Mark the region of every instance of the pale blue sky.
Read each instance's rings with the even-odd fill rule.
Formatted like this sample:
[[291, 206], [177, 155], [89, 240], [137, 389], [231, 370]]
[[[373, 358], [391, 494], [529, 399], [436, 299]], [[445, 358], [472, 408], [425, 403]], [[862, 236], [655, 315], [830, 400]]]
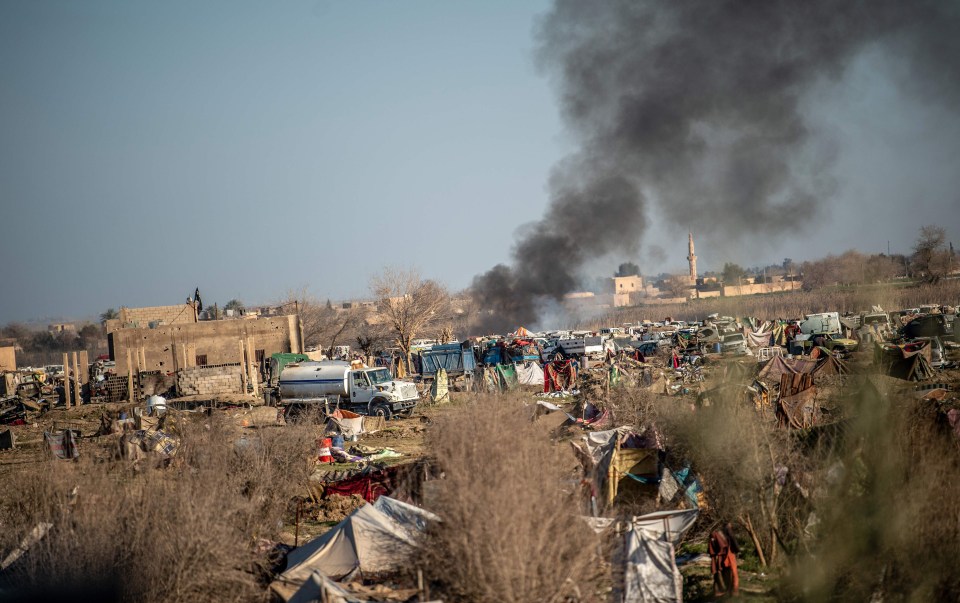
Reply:
[[[508, 261], [515, 227], [539, 218], [547, 202], [545, 185], [552, 165], [574, 148], [561, 123], [551, 83], [534, 67], [534, 19], [549, 8], [549, 2], [346, 1], [342, 2], [140, 2], [1, 0], [0, 5], [0, 249], [7, 286], [0, 304], [0, 322], [48, 317], [90, 317], [109, 307], [178, 303], [199, 286], [206, 303], [238, 297], [249, 303], [277, 301], [287, 290], [305, 287], [322, 298], [340, 299], [366, 295], [369, 277], [388, 264], [413, 265], [457, 290], [497, 262]], [[869, 56], [840, 84], [811, 99], [811, 113], [839, 141], [839, 188], [832, 219], [813, 228], [824, 236], [816, 243], [802, 236], [765, 245], [762, 259], [738, 242], [697, 246], [704, 270], [728, 258], [751, 264], [810, 258], [856, 246], [869, 252], [907, 250], [921, 224], [941, 222], [958, 244], [957, 120], [938, 121], [935, 107], [918, 109], [875, 74]], [[662, 266], [637, 257], [649, 274], [684, 266], [685, 242], [678, 227], [654, 227], [644, 241], [662, 246], [672, 258]], [[597, 268], [609, 273], [618, 261]]]

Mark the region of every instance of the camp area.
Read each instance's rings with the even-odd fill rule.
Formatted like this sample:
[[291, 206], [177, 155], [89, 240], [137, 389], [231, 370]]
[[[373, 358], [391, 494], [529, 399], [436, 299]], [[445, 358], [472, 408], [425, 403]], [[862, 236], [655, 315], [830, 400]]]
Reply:
[[[173, 575], [185, 600], [362, 601], [713, 601], [719, 582], [754, 600], [779, 600], [796, 592], [872, 593], [877, 583], [841, 586], [840, 577], [862, 566], [864, 553], [849, 546], [850, 538], [898, 538], [893, 519], [906, 508], [921, 514], [928, 499], [955, 505], [941, 490], [954, 487], [935, 477], [953, 470], [960, 436], [960, 352], [952, 334], [954, 307], [943, 305], [920, 312], [817, 313], [791, 318], [710, 315], [701, 319], [640, 320], [627, 329], [598, 326], [577, 332], [534, 331], [522, 324], [504, 333], [447, 342], [419, 340], [406, 356], [393, 348], [362, 355], [342, 346], [314, 355], [299, 342], [300, 315], [288, 319], [281, 351], [260, 357], [255, 334], [237, 344], [236, 363], [200, 377], [202, 367], [178, 368], [166, 374], [148, 370], [151, 354], [142, 343], [121, 378], [104, 359], [88, 365], [68, 357], [65, 372], [10, 372], [0, 456], [0, 482], [22, 495], [0, 507], [4, 524], [0, 592], [14, 594], [40, 588], [82, 588], [96, 596], [124, 598], [128, 588], [164, 594]], [[950, 532], [931, 530], [900, 545], [915, 557], [891, 557], [903, 576], [923, 576]], [[90, 383], [129, 382], [119, 396], [85, 396], [66, 376], [81, 375]], [[811, 582], [806, 570], [827, 554], [835, 556], [835, 569]], [[876, 519], [859, 518], [857, 511], [867, 500], [878, 506]], [[885, 581], [883, 589], [909, 588], [904, 582]], [[735, 558], [735, 573], [716, 564]]]

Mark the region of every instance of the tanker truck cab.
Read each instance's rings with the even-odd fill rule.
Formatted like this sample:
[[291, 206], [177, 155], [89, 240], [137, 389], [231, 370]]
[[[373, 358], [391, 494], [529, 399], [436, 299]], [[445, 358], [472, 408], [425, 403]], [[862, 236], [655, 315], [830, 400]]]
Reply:
[[332, 361], [292, 363], [285, 367], [279, 378], [280, 403], [288, 405], [322, 404], [327, 408], [334, 406], [369, 415], [383, 416], [388, 419], [395, 415], [410, 415], [419, 400], [419, 394], [414, 383], [394, 380], [387, 368], [372, 368], [354, 369], [346, 362]]

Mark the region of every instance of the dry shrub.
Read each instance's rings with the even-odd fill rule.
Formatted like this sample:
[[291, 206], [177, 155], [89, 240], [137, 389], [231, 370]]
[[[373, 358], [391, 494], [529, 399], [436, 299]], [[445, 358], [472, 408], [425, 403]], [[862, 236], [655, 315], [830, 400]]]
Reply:
[[575, 461], [568, 446], [551, 444], [544, 430], [531, 423], [514, 396], [482, 396], [475, 403], [438, 417], [427, 433], [427, 448], [443, 469], [443, 479], [436, 481], [425, 504], [443, 519], [426, 536], [419, 563], [433, 583], [442, 591], [444, 598], [458, 601], [502, 603], [540, 601], [592, 600], [600, 578], [597, 539], [579, 517], [574, 496], [577, 483], [569, 481]]
[[147, 462], [134, 470], [129, 461], [93, 462], [89, 453], [78, 463], [46, 462], [35, 471], [18, 475], [19, 497], [4, 506], [5, 525], [16, 524], [15, 538], [20, 538], [39, 522], [50, 522], [53, 528], [4, 576], [28, 598], [45, 593], [72, 593], [94, 590], [104, 599], [147, 602], [228, 601], [263, 599], [265, 590], [257, 581], [257, 569], [268, 562], [256, 546], [256, 538], [276, 536], [291, 496], [305, 484], [309, 469], [306, 460], [314, 442], [311, 428], [287, 427], [248, 431], [241, 445], [234, 444], [238, 432], [216, 415], [179, 426], [184, 443], [173, 463], [164, 468]]
[[852, 402], [854, 406], [845, 446], [821, 484], [823, 495], [816, 503], [820, 523], [814, 531], [818, 539], [809, 557], [799, 559], [793, 577], [794, 597], [815, 601], [831, 599], [848, 600], [937, 601], [955, 600], [960, 590], [960, 579], [955, 570], [960, 558], [960, 484], [956, 477], [960, 471], [960, 445], [935, 402], [917, 402], [911, 395], [901, 399], [896, 395], [883, 392], [868, 382]]
[[672, 463], [689, 463], [699, 476], [705, 492], [708, 506], [707, 513], [714, 520], [738, 522], [750, 537], [763, 561], [770, 563], [777, 561], [778, 550], [788, 526], [784, 525], [784, 507], [792, 504], [797, 493], [794, 477], [807, 471], [810, 461], [803, 456], [795, 439], [786, 431], [777, 429], [771, 412], [761, 416], [752, 405], [739, 399], [737, 388], [726, 388], [712, 397], [713, 404], [691, 411], [689, 407], [669, 399], [660, 400], [656, 407], [657, 421], [667, 435], [667, 444]]

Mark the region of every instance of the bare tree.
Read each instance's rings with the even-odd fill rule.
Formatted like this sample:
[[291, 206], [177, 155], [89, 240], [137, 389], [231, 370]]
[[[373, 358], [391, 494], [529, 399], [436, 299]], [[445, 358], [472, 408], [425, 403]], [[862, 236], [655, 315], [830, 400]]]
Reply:
[[919, 237], [915, 243], [912, 261], [914, 273], [923, 277], [927, 282], [936, 283], [952, 271], [953, 258], [946, 244], [946, 230], [942, 227], [931, 225], [921, 227]]
[[303, 328], [304, 346], [314, 346], [322, 348], [328, 355], [332, 354], [334, 347], [353, 338], [364, 323], [362, 313], [356, 309], [338, 309], [328, 301], [322, 302], [302, 288], [301, 290], [289, 291], [280, 305], [290, 312], [299, 313]]
[[415, 269], [387, 269], [371, 279], [370, 289], [377, 301], [379, 312], [406, 359], [409, 367], [409, 358], [412, 342], [417, 336], [448, 325], [451, 308], [449, 293], [441, 284], [431, 280], [423, 280]]
[[663, 285], [664, 291], [674, 298], [685, 298], [689, 297], [689, 293], [691, 286], [689, 278], [685, 276], [675, 275], [665, 280]]

